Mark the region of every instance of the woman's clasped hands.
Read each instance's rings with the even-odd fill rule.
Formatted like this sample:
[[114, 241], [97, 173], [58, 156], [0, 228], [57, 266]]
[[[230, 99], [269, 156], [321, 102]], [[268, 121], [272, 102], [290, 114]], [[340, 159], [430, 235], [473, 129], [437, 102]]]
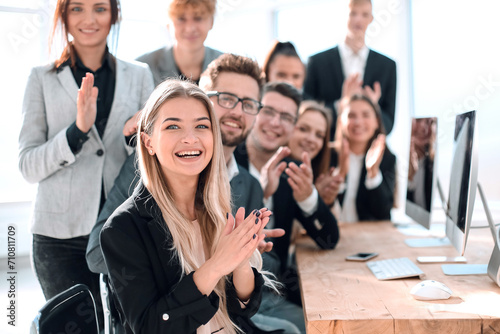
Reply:
[[263, 231], [268, 222], [272, 212], [266, 208], [255, 210], [245, 218], [245, 209], [240, 207], [235, 216], [230, 213], [227, 214], [227, 223], [215, 251], [210, 260], [213, 264], [215, 270], [222, 275], [227, 275], [235, 271], [249, 268], [249, 260], [256, 249], [266, 236]]

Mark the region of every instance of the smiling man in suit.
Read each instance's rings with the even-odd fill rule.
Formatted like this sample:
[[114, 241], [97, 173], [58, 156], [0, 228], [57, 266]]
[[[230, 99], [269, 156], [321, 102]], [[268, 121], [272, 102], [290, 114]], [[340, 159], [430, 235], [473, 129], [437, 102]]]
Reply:
[[[339, 113], [339, 101], [344, 97], [357, 93], [361, 93], [369, 97], [381, 107], [384, 125], [387, 135], [391, 132], [394, 123], [396, 92], [396, 63], [391, 59], [367, 47], [365, 43], [365, 37], [368, 26], [373, 20], [371, 0], [349, 0], [349, 14], [346, 39], [335, 47], [311, 56], [308, 61], [306, 78], [304, 86], [304, 97], [324, 102], [326, 106], [334, 108]], [[334, 138], [337, 115], [333, 115], [331, 138]]]

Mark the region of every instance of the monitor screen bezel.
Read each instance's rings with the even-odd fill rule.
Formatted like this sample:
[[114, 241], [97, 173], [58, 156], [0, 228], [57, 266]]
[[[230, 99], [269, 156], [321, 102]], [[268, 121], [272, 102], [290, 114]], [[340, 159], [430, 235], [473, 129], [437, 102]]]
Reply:
[[[438, 132], [437, 134], [438, 126], [438, 117], [412, 117], [411, 121], [412, 127], [410, 131], [409, 145], [411, 145], [411, 135], [413, 128], [414, 120], [428, 119], [432, 119], [435, 123], [435, 130], [436, 130], [434, 143], [433, 144], [434, 155], [433, 166], [432, 187], [431, 196], [430, 200], [431, 206], [429, 210], [408, 199], [408, 196], [405, 196], [405, 211], [406, 215], [412, 219], [417, 223], [427, 229], [430, 229], [432, 213], [432, 204], [436, 195], [436, 187], [438, 168], [438, 146], [437, 142]], [[408, 166], [407, 171], [409, 174], [411, 149], [410, 147], [408, 157]], [[407, 183], [406, 193], [408, 193], [408, 181]]]
[[[467, 240], [471, 225], [476, 193], [478, 172], [477, 135], [477, 112], [474, 110], [456, 115], [455, 128], [455, 133], [453, 145], [454, 148], [450, 176], [450, 184], [448, 196], [448, 211], [450, 209], [450, 201], [456, 185], [451, 181], [456, 179], [458, 169], [453, 167], [453, 162], [457, 154], [463, 152], [456, 152], [464, 147], [458, 147], [456, 142], [459, 132], [457, 128], [461, 122], [462, 118], [469, 118], [468, 127], [469, 128], [465, 149], [470, 149], [470, 161], [466, 166], [469, 170], [469, 177], [467, 178], [466, 193], [462, 196], [466, 196], [465, 205], [464, 225], [463, 230], [459, 227], [458, 223], [452, 219], [450, 210], [446, 214], [446, 235], [450, 242], [462, 257], [465, 252]], [[462, 177], [462, 183], [464, 182]]]

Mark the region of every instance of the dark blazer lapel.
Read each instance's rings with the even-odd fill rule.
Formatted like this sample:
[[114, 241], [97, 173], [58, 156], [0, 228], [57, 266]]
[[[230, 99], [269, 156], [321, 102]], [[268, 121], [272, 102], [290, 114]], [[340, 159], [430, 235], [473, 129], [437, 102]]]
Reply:
[[338, 46], [332, 49], [331, 57], [329, 57], [330, 63], [332, 65], [330, 65], [333, 70], [332, 75], [332, 79], [334, 82], [336, 86], [341, 88], [344, 80], [344, 73], [343, 73], [341, 60]]
[[372, 50], [370, 48], [368, 55], [366, 63], [364, 75], [363, 80], [363, 84], [365, 85], [367, 84], [371, 86], [375, 81], [374, 78], [374, 73], [377, 65], [376, 62], [375, 56]]
[[[176, 283], [180, 277], [180, 273], [172, 271], [172, 263], [177, 263], [176, 261], [172, 262], [172, 251], [170, 251], [171, 244], [167, 241], [170, 235], [166, 226], [161, 226], [165, 223], [163, 219], [159, 220], [161, 216], [160, 209], [146, 188], [142, 186], [141, 192], [136, 202], [140, 216], [147, 218], [147, 226], [140, 227], [140, 231], [142, 238], [147, 244], [153, 265], [157, 260], [161, 263], [155, 271], [157, 283], [165, 294], [168, 286]], [[159, 268], [161, 266], [161, 272]]]
[[77, 85], [70, 68], [69, 66], [64, 66], [63, 70], [57, 72], [57, 77], [61, 85], [71, 98], [74, 102], [76, 105], [79, 87]]

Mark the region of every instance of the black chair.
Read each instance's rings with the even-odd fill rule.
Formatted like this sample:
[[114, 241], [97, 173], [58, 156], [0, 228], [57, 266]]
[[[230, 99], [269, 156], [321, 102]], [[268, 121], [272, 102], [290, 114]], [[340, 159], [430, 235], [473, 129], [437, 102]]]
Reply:
[[98, 334], [99, 330], [95, 304], [94, 299], [88, 287], [82, 284], [78, 284], [60, 293], [47, 301], [33, 321], [30, 334], [68, 333]]

